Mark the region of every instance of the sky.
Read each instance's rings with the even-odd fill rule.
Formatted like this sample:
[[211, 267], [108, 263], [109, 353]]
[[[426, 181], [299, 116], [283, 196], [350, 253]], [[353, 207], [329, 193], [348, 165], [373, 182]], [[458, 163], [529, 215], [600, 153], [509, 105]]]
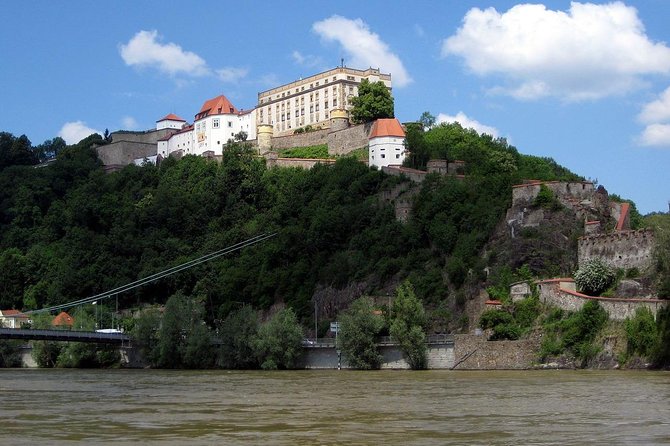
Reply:
[[204, 101], [224, 93], [240, 110], [255, 107], [258, 92], [344, 64], [355, 69], [378, 68], [392, 75], [395, 114], [401, 122], [416, 121], [425, 110], [442, 122], [457, 121], [478, 131], [505, 138], [522, 153], [552, 158], [576, 173], [601, 184], [610, 192], [635, 201], [641, 213], [669, 211], [670, 191], [670, 0], [650, 0], [602, 2], [546, 1], [533, 3], [500, 0], [480, 1], [356, 1], [316, 2], [184, 1], [51, 1], [3, 2], [0, 35], [0, 131], [27, 136], [35, 145], [59, 135], [72, 144], [93, 132], [152, 129], [161, 117], [173, 112], [190, 122]]

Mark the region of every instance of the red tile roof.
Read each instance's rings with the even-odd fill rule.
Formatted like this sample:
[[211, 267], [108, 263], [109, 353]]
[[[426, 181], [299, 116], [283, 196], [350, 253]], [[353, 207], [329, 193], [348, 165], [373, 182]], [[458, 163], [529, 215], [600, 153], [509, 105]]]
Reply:
[[0, 312], [4, 317], [23, 318], [27, 319], [28, 317], [19, 310], [12, 309], [10, 310], [0, 310]]
[[52, 320], [51, 325], [56, 326], [65, 326], [63, 325], [72, 326], [74, 323], [74, 319], [67, 313], [63, 311], [63, 312], [60, 313]]
[[198, 113], [195, 115], [195, 119], [198, 120], [210, 115], [227, 114], [237, 114], [238, 110], [234, 106], [224, 95], [221, 95], [216, 97], [205, 102]]
[[630, 204], [625, 202], [621, 204], [621, 211], [620, 216], [617, 222], [616, 229], [618, 231], [622, 231], [624, 228], [625, 223], [630, 211]]
[[175, 121], [186, 122], [185, 120], [176, 115], [172, 113], [169, 114], [155, 122], [160, 122], [168, 120]]
[[400, 137], [404, 137], [405, 133], [399, 121], [395, 118], [388, 118], [384, 119], [379, 119], [374, 122], [370, 136], [370, 138], [379, 137], [393, 136]]

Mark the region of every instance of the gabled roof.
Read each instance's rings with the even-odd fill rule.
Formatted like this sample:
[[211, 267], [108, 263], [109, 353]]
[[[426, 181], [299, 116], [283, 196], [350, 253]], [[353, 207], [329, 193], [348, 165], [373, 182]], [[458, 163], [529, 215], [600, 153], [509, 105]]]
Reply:
[[195, 116], [195, 120], [201, 119], [207, 116], [213, 115], [226, 114], [237, 114], [238, 110], [234, 106], [223, 94], [212, 99], [206, 101], [203, 105], [200, 110]]
[[67, 313], [63, 311], [60, 313], [52, 320], [51, 325], [56, 326], [72, 326], [74, 323], [74, 319]]
[[0, 310], [0, 314], [4, 317], [19, 318], [26, 318], [27, 320], [27, 315], [23, 314], [20, 310], [10, 309], [12, 310]]
[[164, 121], [169, 120], [173, 121], [186, 122], [185, 120], [176, 115], [172, 113], [169, 114], [155, 122], [160, 122]]
[[386, 118], [384, 119], [379, 119], [374, 122], [369, 138], [380, 137], [394, 136], [399, 137], [405, 137], [405, 133], [399, 121], [395, 118]]

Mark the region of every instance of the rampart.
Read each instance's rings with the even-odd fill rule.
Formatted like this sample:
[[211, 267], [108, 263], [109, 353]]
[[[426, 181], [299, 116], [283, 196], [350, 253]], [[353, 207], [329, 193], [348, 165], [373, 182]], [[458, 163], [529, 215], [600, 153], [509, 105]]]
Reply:
[[592, 300], [597, 301], [607, 313], [610, 319], [617, 320], [622, 320], [633, 317], [638, 308], [648, 308], [655, 317], [658, 311], [668, 305], [668, 301], [657, 299], [631, 299], [615, 298], [597, 297], [585, 295], [576, 291], [575, 288], [574, 280], [569, 278], [561, 278], [538, 281], [536, 283], [539, 290], [541, 301], [564, 310], [572, 312], [580, 310], [587, 301]]
[[314, 159], [292, 158], [281, 158], [271, 156], [267, 158], [267, 167], [294, 167], [306, 169], [310, 169], [317, 164], [323, 164], [328, 165], [333, 164], [337, 161], [330, 159]]
[[383, 166], [382, 169], [383, 172], [389, 175], [398, 176], [404, 175], [412, 181], [416, 183], [422, 183], [426, 176], [427, 172], [415, 169], [408, 168], [397, 165], [391, 165], [389, 166]]
[[538, 181], [534, 181], [524, 184], [513, 186], [512, 195], [512, 206], [526, 206], [530, 205], [540, 192], [541, 185], [545, 185], [548, 188], [559, 198], [567, 199], [586, 200], [591, 198], [594, 193], [594, 185], [590, 182], [568, 182], [550, 181], [544, 182]]
[[366, 123], [352, 126], [344, 129], [330, 132], [327, 136], [328, 151], [329, 155], [344, 155], [358, 148], [366, 147], [369, 142], [369, 135], [372, 127], [372, 123]]
[[135, 159], [139, 159], [156, 155], [158, 140], [166, 137], [175, 132], [175, 129], [163, 129], [141, 132], [115, 132], [111, 134], [112, 142], [109, 144], [96, 147], [96, 151], [104, 166], [115, 165], [125, 165], [132, 164]]
[[618, 231], [608, 234], [583, 236], [578, 241], [578, 264], [581, 265], [592, 258], [601, 258], [614, 267], [626, 269], [636, 268], [642, 270], [649, 268], [652, 261], [652, 253], [655, 242], [654, 233], [650, 230], [630, 231]]
[[271, 142], [272, 149], [285, 149], [297, 147], [305, 147], [319, 145], [328, 143], [328, 139], [329, 129], [325, 129], [323, 130], [317, 130], [304, 133], [276, 137], [272, 137]]

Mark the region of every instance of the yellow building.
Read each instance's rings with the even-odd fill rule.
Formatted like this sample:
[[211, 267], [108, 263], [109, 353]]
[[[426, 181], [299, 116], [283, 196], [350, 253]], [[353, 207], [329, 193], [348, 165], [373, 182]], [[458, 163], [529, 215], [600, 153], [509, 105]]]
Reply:
[[347, 110], [351, 108], [350, 99], [358, 94], [358, 87], [362, 80], [366, 79], [372, 83], [381, 81], [391, 90], [391, 75], [381, 73], [379, 69], [370, 68], [365, 70], [354, 69], [342, 66], [259, 93], [256, 111], [256, 121], [257, 127], [261, 125], [272, 125], [274, 136], [293, 134], [296, 129], [308, 126], [319, 129], [329, 127], [330, 113], [334, 110]]

